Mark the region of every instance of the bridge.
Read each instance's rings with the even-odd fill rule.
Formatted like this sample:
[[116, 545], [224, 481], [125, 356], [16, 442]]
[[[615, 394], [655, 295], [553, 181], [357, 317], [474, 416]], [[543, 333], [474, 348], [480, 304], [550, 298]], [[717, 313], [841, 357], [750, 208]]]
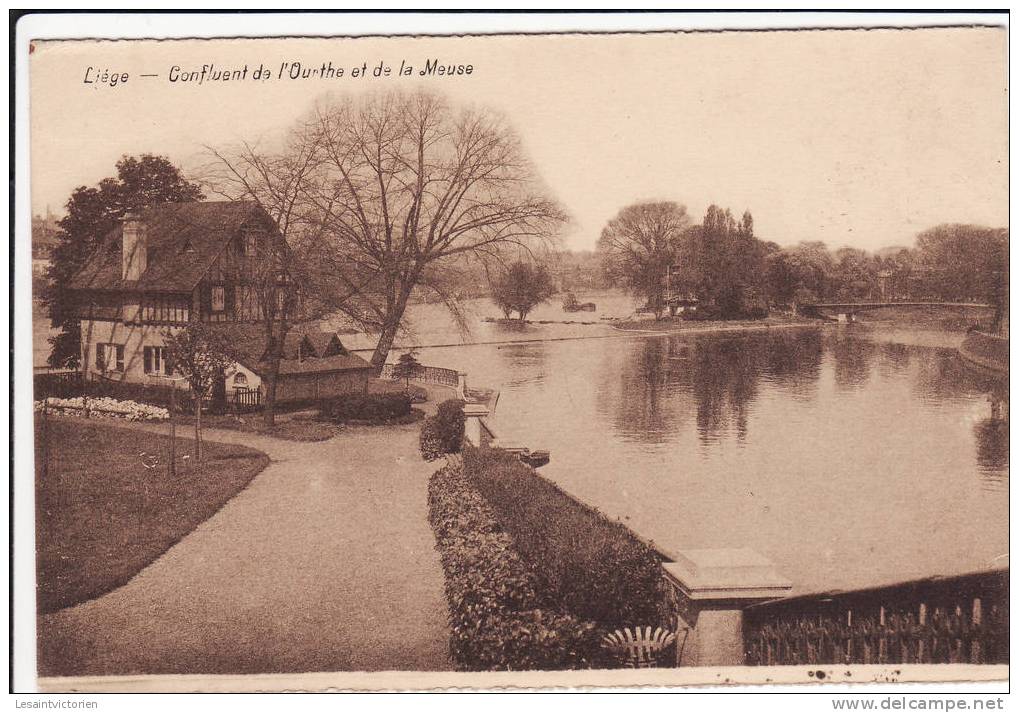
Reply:
[[949, 308], [982, 309], [993, 309], [992, 305], [984, 303], [963, 302], [919, 301], [853, 302], [847, 301], [845, 302], [825, 302], [807, 303], [800, 305], [800, 311], [805, 314], [818, 313], [822, 310], [832, 311], [839, 315], [839, 321], [853, 321], [855, 314], [860, 312], [885, 308], [906, 307]]

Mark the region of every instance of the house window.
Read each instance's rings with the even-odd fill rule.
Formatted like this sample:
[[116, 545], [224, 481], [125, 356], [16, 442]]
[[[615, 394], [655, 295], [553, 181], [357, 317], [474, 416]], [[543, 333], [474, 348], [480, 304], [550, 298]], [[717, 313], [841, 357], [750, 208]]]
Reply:
[[214, 312], [221, 312], [225, 310], [226, 299], [225, 292], [225, 287], [221, 285], [212, 286], [211, 293], [211, 310]]
[[233, 384], [235, 388], [240, 387], [247, 387], [248, 382], [245, 374], [239, 372], [234, 375], [233, 380]]
[[166, 348], [161, 346], [146, 346], [143, 353], [144, 361], [144, 373], [151, 375], [169, 375], [171, 372], [167, 358], [168, 354]]
[[96, 346], [95, 366], [98, 371], [124, 371], [124, 345], [120, 344], [105, 343], [101, 343]]

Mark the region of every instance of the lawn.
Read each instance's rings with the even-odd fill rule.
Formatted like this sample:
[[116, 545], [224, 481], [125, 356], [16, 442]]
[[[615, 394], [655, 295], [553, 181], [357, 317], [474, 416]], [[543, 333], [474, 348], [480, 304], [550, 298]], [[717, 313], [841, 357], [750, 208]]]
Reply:
[[50, 417], [48, 428], [48, 469], [43, 468], [44, 442], [41, 417], [36, 420], [36, 529], [38, 606], [40, 614], [55, 611], [99, 596], [122, 585], [213, 514], [242, 489], [270, 462], [266, 454], [246, 447], [205, 442], [205, 461], [199, 466], [187, 466], [181, 457], [192, 452], [194, 441], [178, 438], [177, 449], [179, 468], [175, 479], [167, 473], [169, 437], [78, 419]]
[[[341, 427], [318, 419], [316, 413], [276, 413], [276, 424], [270, 428], [265, 427], [261, 412], [238, 414], [203, 414], [202, 419], [203, 428], [216, 428], [237, 430], [287, 440], [302, 442], [312, 442], [328, 440], [342, 431]], [[194, 427], [194, 416], [187, 414], [179, 414], [176, 419], [180, 429], [179, 433], [192, 434]]]

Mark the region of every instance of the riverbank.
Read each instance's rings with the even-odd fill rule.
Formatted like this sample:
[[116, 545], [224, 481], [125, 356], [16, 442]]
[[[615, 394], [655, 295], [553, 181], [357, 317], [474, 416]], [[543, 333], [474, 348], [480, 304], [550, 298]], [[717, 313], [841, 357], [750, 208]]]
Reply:
[[1009, 344], [1007, 338], [988, 334], [981, 332], [971, 332], [959, 347], [959, 354], [968, 362], [1000, 375], [1007, 375], [1009, 371]]
[[757, 331], [780, 327], [813, 327], [826, 326], [831, 323], [825, 320], [811, 319], [800, 317], [770, 316], [763, 319], [753, 320], [688, 320], [681, 317], [669, 317], [658, 319], [621, 320], [612, 322], [610, 326], [620, 331], [641, 333], [668, 334], [675, 332], [694, 333], [737, 331]]
[[[834, 322], [806, 319], [782, 321], [769, 319], [764, 320], [742, 321], [694, 321], [684, 322], [690, 326], [671, 329], [662, 324], [656, 329], [623, 328], [614, 323], [606, 322], [600, 325], [608, 328], [604, 332], [590, 335], [544, 336], [523, 337], [511, 339], [440, 343], [434, 344], [425, 343], [395, 346], [392, 351], [450, 348], [460, 348], [476, 346], [513, 345], [536, 343], [665, 336], [673, 333], [692, 334], [712, 334], [728, 332], [758, 332], [777, 329], [792, 328], [820, 328], [834, 326]], [[371, 353], [373, 348], [349, 349], [353, 353]]]

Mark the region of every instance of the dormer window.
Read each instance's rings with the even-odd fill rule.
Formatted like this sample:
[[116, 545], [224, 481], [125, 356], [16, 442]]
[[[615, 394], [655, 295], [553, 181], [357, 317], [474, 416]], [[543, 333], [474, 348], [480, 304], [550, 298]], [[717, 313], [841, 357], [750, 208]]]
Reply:
[[181, 251], [184, 253], [194, 253], [195, 251], [191, 241], [185, 241]]

